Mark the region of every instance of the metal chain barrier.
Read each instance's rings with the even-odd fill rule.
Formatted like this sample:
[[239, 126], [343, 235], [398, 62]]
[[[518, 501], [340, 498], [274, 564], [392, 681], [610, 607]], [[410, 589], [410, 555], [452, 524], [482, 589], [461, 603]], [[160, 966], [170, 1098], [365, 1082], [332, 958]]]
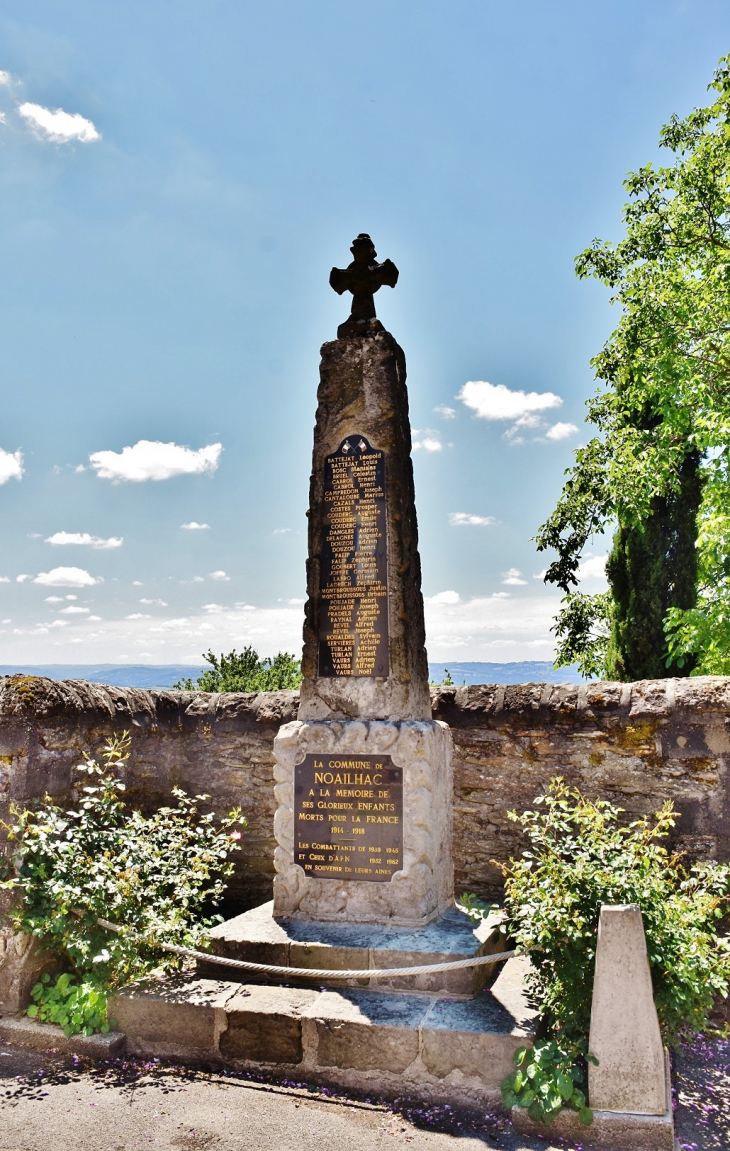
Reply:
[[303, 968], [289, 967], [257, 963], [219, 956], [177, 945], [160, 942], [138, 935], [101, 918], [96, 919], [98, 925], [118, 935], [129, 934], [167, 952], [218, 965], [251, 971], [256, 973], [288, 977], [322, 979], [326, 978], [349, 979], [380, 979], [434, 974], [499, 963], [520, 954], [514, 950], [479, 956], [462, 960], [403, 968], [374, 968], [354, 970]]

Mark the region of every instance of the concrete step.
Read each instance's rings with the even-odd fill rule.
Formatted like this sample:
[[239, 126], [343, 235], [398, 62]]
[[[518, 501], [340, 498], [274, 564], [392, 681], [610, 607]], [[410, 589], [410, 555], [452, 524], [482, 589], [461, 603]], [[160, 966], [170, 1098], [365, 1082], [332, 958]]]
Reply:
[[125, 1036], [117, 1031], [104, 1034], [66, 1036], [60, 1026], [36, 1021], [25, 1016], [16, 1017], [6, 1016], [0, 1018], [0, 1040], [46, 1051], [51, 1050], [78, 1054], [100, 1059], [109, 1059], [124, 1052]]
[[[418, 966], [452, 961], [504, 951], [507, 943], [496, 913], [479, 923], [455, 907], [426, 927], [414, 928], [273, 918], [273, 902], [269, 902], [217, 926], [210, 933], [212, 953], [230, 958], [289, 967], [352, 970]], [[381, 991], [417, 991], [454, 997], [472, 997], [495, 978], [497, 965], [412, 977], [384, 979], [343, 980], [335, 978], [291, 979], [296, 986], [369, 987]], [[251, 982], [266, 982], [266, 977], [199, 961], [197, 968], [199, 975], [209, 978]]]
[[323, 989], [233, 983], [190, 975], [149, 981], [125, 988], [110, 1002], [109, 1015], [126, 1035], [128, 1052], [144, 1056], [208, 1061], [242, 1070], [264, 1070], [273, 1075], [395, 1097], [403, 1095], [476, 1107], [495, 1105], [499, 1100], [500, 1083], [513, 1067], [512, 1056], [517, 1047], [532, 1044], [535, 1019], [523, 992], [524, 959], [507, 960], [491, 988], [470, 1001], [408, 993], [384, 994], [361, 988]]

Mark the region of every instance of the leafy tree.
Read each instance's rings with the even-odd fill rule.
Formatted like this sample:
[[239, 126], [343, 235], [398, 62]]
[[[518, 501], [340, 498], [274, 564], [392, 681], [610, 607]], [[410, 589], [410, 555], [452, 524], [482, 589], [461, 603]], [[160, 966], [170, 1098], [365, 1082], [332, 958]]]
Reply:
[[302, 680], [299, 662], [292, 654], [279, 652], [274, 658], [260, 659], [253, 647], [249, 646], [240, 653], [233, 650], [226, 655], [222, 653], [218, 659], [210, 649], [203, 657], [212, 667], [204, 671], [195, 686], [190, 678], [181, 679], [173, 686], [185, 690], [199, 690], [207, 692], [259, 692], [298, 688]]
[[[566, 593], [555, 627], [560, 643], [557, 661], [627, 678], [648, 675], [730, 671], [730, 520], [726, 513], [730, 487], [730, 58], [722, 59], [710, 87], [716, 94], [714, 102], [662, 127], [659, 143], [673, 158], [667, 167], [644, 166], [624, 183], [631, 198], [623, 211], [627, 235], [615, 245], [597, 240], [576, 259], [578, 277], [593, 276], [612, 290], [622, 313], [615, 331], [592, 364], [604, 386], [588, 403], [588, 417], [600, 433], [577, 452], [557, 506], [536, 537], [539, 550], [554, 548], [558, 554], [544, 577]], [[619, 526], [608, 570], [611, 594], [599, 600], [576, 591], [581, 555], [590, 538], [612, 524]]]

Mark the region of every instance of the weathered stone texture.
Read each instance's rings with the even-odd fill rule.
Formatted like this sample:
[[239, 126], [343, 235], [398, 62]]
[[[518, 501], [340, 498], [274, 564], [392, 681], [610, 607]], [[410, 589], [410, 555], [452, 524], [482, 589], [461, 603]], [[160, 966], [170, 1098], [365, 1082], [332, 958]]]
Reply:
[[[618, 803], [630, 817], [653, 812], [669, 798], [681, 813], [674, 840], [700, 857], [730, 858], [730, 677], [699, 678], [623, 684], [481, 686], [441, 688], [433, 693], [434, 717], [450, 724], [454, 741], [454, 855], [456, 892], [496, 893], [501, 874], [490, 860], [504, 860], [523, 849], [523, 842], [506, 812], [526, 809], [554, 775], [561, 775], [593, 796], [601, 795]], [[0, 678], [0, 818], [6, 820], [10, 801], [23, 803], [47, 791], [63, 803], [69, 798], [73, 767], [84, 750], [97, 755], [109, 731], [131, 730], [134, 745], [126, 780], [133, 798], [147, 808], [168, 800], [172, 785], [210, 794], [217, 812], [241, 803], [248, 820], [231, 889], [232, 910], [242, 910], [270, 899], [274, 852], [273, 740], [280, 726], [297, 718], [297, 693], [211, 695], [172, 691], [146, 691], [24, 677]]]
[[[382, 332], [369, 338], [330, 341], [322, 346], [309, 507], [308, 599], [305, 608], [302, 691], [299, 718], [305, 721], [330, 718], [409, 719], [430, 719], [420, 562], [418, 548], [405, 359], [402, 349], [388, 332]], [[324, 508], [324, 462], [327, 455], [337, 450], [346, 435], [363, 434], [373, 447], [385, 452], [387, 537], [388, 541], [388, 588], [390, 677], [319, 677], [318, 670], [320, 579]]]
[[[283, 727], [275, 739], [275, 770], [277, 806], [274, 826], [277, 842], [275, 857], [274, 916], [317, 920], [425, 926], [453, 905], [453, 885], [451, 801], [453, 793], [451, 736], [445, 724], [432, 721], [401, 721], [353, 720], [341, 722], [295, 722]], [[295, 862], [294, 787], [295, 766], [309, 753], [337, 756], [352, 754], [389, 754], [395, 767], [403, 768], [403, 864], [388, 883], [364, 883], [351, 880], [317, 878], [306, 874]]]

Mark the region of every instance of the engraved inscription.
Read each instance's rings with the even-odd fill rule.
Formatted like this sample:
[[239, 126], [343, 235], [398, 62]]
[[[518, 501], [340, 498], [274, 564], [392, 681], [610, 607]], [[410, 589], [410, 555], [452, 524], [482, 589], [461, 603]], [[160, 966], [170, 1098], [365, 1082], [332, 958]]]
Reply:
[[373, 448], [362, 435], [350, 435], [343, 441], [338, 451], [326, 457], [324, 469], [324, 503], [319, 632], [319, 675], [325, 677], [387, 677], [389, 673], [387, 555], [384, 453]]
[[309, 754], [295, 769], [295, 861], [312, 877], [387, 883], [402, 866], [403, 840], [402, 823], [403, 801], [403, 770], [393, 766], [389, 755], [331, 756], [324, 754]]

